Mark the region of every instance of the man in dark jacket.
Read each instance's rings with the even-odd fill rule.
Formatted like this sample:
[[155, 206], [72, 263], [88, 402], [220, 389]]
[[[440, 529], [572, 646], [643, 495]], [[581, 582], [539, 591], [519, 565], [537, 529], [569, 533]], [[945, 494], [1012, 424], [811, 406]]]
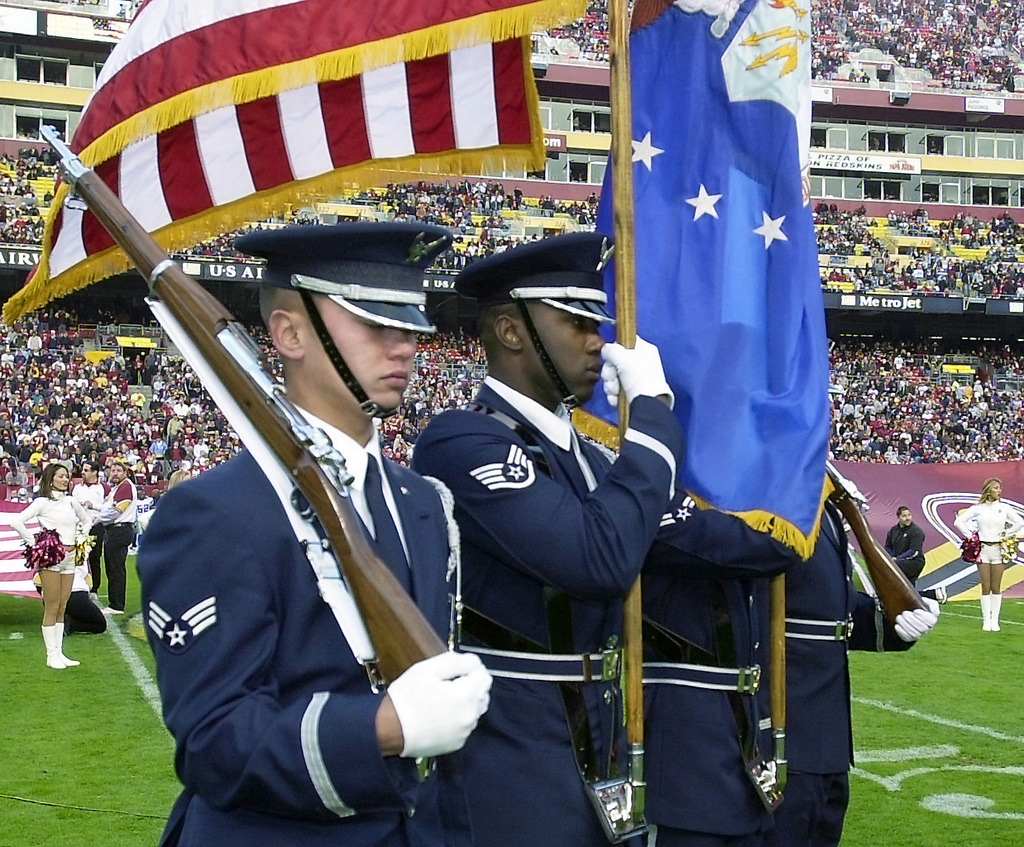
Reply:
[[916, 582], [926, 564], [923, 548], [925, 538], [923, 530], [915, 524], [909, 507], [901, 504], [897, 511], [897, 524], [890, 529], [885, 540], [885, 549], [893, 558], [902, 571], [912, 583]]

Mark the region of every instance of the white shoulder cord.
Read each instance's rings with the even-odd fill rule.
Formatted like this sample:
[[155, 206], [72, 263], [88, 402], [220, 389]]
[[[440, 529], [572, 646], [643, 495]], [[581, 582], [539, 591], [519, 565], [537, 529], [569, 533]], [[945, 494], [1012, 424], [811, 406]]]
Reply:
[[439, 497], [447, 523], [449, 551], [448, 565], [446, 579], [450, 580], [454, 573], [455, 581], [452, 603], [448, 643], [450, 649], [456, 649], [460, 640], [462, 612], [461, 577], [461, 538], [459, 528], [454, 516], [454, 498], [449, 488], [439, 479], [428, 476], [422, 477], [435, 488]]

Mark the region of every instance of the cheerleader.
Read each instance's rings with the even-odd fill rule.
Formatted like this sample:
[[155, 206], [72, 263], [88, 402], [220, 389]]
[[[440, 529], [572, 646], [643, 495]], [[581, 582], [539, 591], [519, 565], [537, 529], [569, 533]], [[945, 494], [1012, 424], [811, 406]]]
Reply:
[[[44, 468], [40, 477], [39, 494], [22, 512], [10, 519], [10, 525], [27, 544], [27, 567], [38, 567], [44, 607], [41, 631], [46, 649], [46, 661], [48, 666], [56, 670], [80, 664], [64, 656], [62, 649], [65, 610], [74, 580], [76, 532], [77, 524], [81, 523], [83, 531], [87, 531], [92, 521], [82, 505], [69, 495], [70, 473], [65, 465], [54, 462]], [[35, 517], [43, 530], [34, 537], [27, 529], [26, 522]]]
[[1024, 523], [1017, 511], [1001, 501], [1002, 489], [1001, 481], [995, 477], [985, 480], [978, 503], [959, 513], [954, 522], [954, 526], [964, 537], [969, 537], [976, 531], [981, 542], [981, 549], [977, 563], [981, 586], [981, 603], [984, 631], [1000, 631], [999, 618], [1001, 604], [1001, 582], [1005, 564], [1001, 544], [1004, 539], [1019, 536], [1024, 530]]

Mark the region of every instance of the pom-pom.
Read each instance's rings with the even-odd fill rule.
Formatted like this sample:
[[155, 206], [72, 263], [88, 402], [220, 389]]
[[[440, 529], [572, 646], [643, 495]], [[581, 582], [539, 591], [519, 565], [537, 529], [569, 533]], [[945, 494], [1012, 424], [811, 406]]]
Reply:
[[25, 566], [34, 572], [41, 568], [50, 567], [61, 562], [67, 551], [61, 542], [57, 530], [43, 530], [36, 535], [34, 544], [27, 546]]
[[978, 564], [981, 548], [981, 543], [977, 531], [968, 538], [965, 538], [961, 546], [961, 557], [963, 561]]
[[96, 541], [96, 537], [89, 533], [81, 530], [76, 534], [75, 547], [75, 561], [76, 567], [82, 565], [86, 560]]

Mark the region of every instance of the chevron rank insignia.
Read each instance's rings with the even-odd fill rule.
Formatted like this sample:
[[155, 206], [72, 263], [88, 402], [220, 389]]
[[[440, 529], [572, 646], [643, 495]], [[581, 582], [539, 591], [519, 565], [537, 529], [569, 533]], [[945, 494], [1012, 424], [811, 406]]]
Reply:
[[697, 506], [696, 502], [690, 496], [686, 496], [679, 505], [671, 509], [663, 515], [660, 524], [661, 527], [671, 526], [679, 522], [685, 522], [693, 513]]
[[505, 462], [485, 464], [471, 471], [470, 475], [490, 490], [524, 489], [532, 485], [536, 477], [534, 464], [527, 454], [518, 445], [512, 444], [507, 458]]
[[175, 618], [154, 602], [150, 601], [148, 609], [148, 625], [162, 645], [171, 653], [182, 653], [190, 647], [198, 635], [216, 623], [216, 598], [212, 596], [187, 609], [180, 617]]

